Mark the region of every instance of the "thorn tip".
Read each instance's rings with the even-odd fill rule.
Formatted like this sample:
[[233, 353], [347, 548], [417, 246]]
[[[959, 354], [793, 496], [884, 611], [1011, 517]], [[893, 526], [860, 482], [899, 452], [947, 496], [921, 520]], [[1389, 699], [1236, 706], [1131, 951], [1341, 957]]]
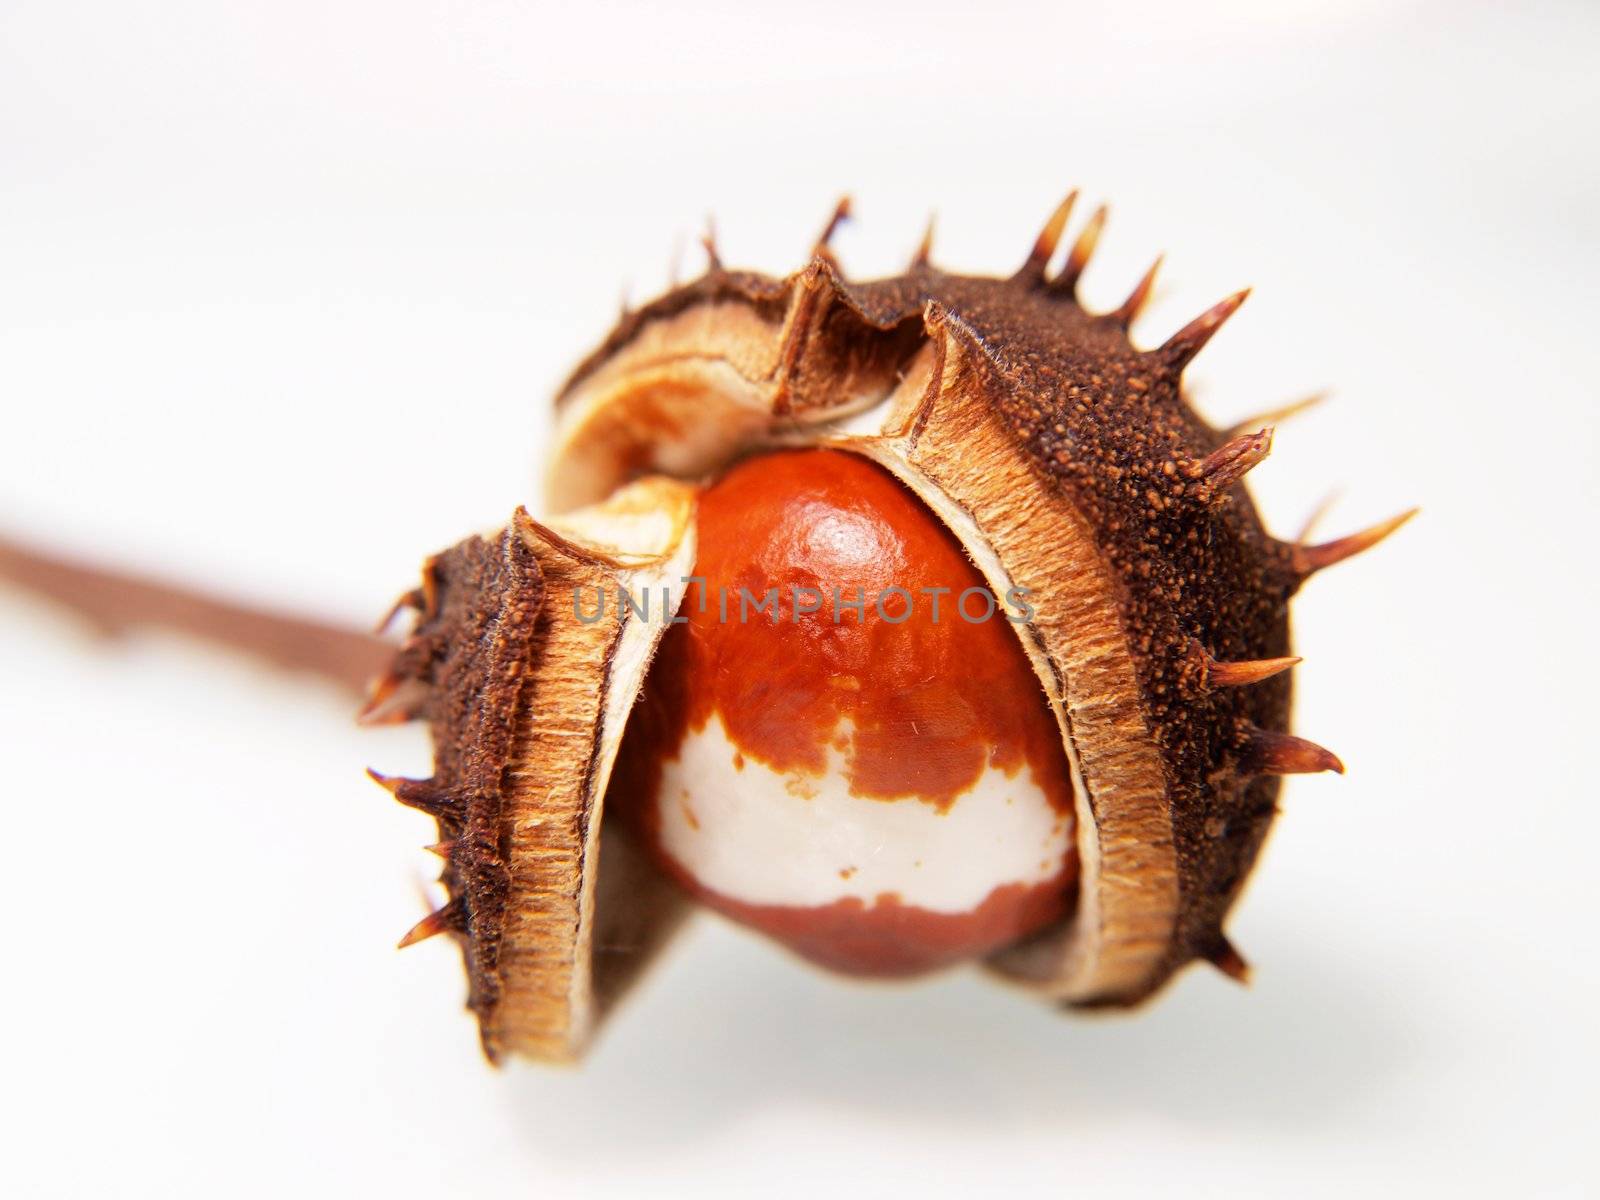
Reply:
[[404, 781], [398, 777], [384, 775], [369, 766], [365, 771], [369, 778], [392, 795], [396, 793], [400, 784]]
[[813, 254], [831, 258], [830, 242], [840, 225], [851, 217], [851, 197], [847, 194], [841, 196], [836, 202], [829, 219], [813, 246]]
[[1225, 936], [1219, 934], [1216, 942], [1202, 955], [1209, 963], [1230, 979], [1242, 985], [1246, 985], [1250, 982], [1251, 970], [1249, 964]]
[[1280, 775], [1318, 773], [1328, 771], [1342, 774], [1346, 771], [1340, 759], [1330, 751], [1313, 742], [1290, 734], [1256, 728], [1249, 730], [1240, 765], [1247, 773], [1255, 775]]
[[935, 231], [935, 215], [930, 214], [921, 239], [909, 265], [909, 269], [914, 270], [928, 267], [931, 262], [931, 256]]
[[1032, 285], [1043, 282], [1047, 266], [1057, 247], [1079, 193], [1074, 189], [1066, 194], [1053, 211], [1038, 235], [1026, 259], [1014, 276], [1014, 280]]
[[1254, 433], [1241, 435], [1230, 440], [1199, 463], [1197, 469], [1204, 498], [1208, 503], [1215, 503], [1225, 498], [1230, 489], [1240, 481], [1247, 473], [1266, 459], [1271, 451], [1275, 430], [1268, 426]]
[[701, 243], [707, 255], [708, 261], [708, 271], [713, 274], [722, 272], [723, 266], [717, 247], [715, 222], [713, 216], [708, 214], [706, 219], [705, 228], [701, 238]]
[[397, 598], [381, 619], [377, 622], [372, 631], [374, 635], [381, 636], [387, 632], [402, 611], [408, 607], [420, 613], [424, 610], [425, 599], [423, 589], [419, 587], [403, 594]]
[[459, 932], [464, 930], [465, 911], [461, 901], [457, 898], [450, 901], [441, 908], [429, 914], [410, 929], [397, 944], [397, 949], [403, 949], [444, 932]]
[[1391, 518], [1356, 533], [1328, 542], [1315, 545], [1296, 545], [1292, 551], [1293, 568], [1302, 579], [1371, 548], [1392, 534], [1417, 514], [1421, 510], [1414, 507]]
[[1049, 285], [1053, 291], [1075, 294], [1077, 284], [1094, 252], [1108, 216], [1108, 208], [1102, 204], [1094, 212], [1074, 243], [1062, 270]]
[[1158, 255], [1146, 271], [1122, 305], [1110, 314], [1113, 320], [1126, 328], [1136, 320], [1147, 303], [1152, 292], [1157, 274], [1164, 260], [1164, 255]]
[[465, 809], [462, 802], [440, 787], [431, 779], [412, 779], [394, 776], [386, 776], [368, 767], [367, 775], [401, 803], [441, 820], [461, 821], [465, 816]]
[[1300, 664], [1304, 660], [1299, 656], [1290, 656], [1252, 660], [1220, 661], [1211, 656], [1197, 640], [1191, 639], [1190, 654], [1199, 665], [1205, 690], [1252, 685], [1273, 677]]
[[1180, 372], [1199, 352], [1248, 297], [1251, 289], [1245, 288], [1231, 295], [1214, 305], [1169, 338], [1155, 353], [1167, 359], [1173, 372]]

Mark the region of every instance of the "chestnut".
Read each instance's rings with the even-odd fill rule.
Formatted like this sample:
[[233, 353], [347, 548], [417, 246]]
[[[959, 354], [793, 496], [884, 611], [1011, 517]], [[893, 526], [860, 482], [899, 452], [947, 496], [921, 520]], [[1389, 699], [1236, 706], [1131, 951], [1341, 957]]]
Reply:
[[1075, 891], [1074, 813], [1069, 769], [1054, 716], [1010, 624], [1027, 610], [1004, 612], [956, 540], [901, 483], [865, 458], [830, 449], [773, 452], [743, 461], [704, 490], [699, 500], [696, 581], [682, 608], [687, 622], [668, 629], [629, 725], [607, 802], [627, 816], [664, 869], [705, 905], [762, 931], [818, 963], [854, 974], [903, 976], [989, 955], [1063, 917]]

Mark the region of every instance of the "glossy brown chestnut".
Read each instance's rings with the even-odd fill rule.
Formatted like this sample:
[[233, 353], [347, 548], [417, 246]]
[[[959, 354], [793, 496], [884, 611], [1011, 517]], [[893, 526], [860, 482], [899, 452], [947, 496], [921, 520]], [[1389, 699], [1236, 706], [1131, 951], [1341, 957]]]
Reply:
[[706, 905], [771, 935], [817, 963], [851, 973], [902, 976], [988, 955], [1060, 919], [1072, 904], [1076, 872], [1072, 787], [1057, 725], [1009, 620], [1003, 597], [994, 597], [953, 536], [901, 483], [866, 459], [834, 449], [761, 454], [734, 467], [699, 497], [696, 580], [682, 610], [688, 621], [667, 631], [629, 727], [607, 802], [628, 815], [667, 871]]

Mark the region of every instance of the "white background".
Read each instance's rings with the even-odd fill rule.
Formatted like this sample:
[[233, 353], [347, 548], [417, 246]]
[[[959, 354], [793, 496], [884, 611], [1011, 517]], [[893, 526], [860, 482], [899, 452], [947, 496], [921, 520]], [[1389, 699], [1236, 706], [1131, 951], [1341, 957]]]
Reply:
[[895, 269], [937, 209], [939, 261], [958, 269], [1009, 272], [1067, 185], [1114, 206], [1086, 294], [1113, 305], [1156, 251], [1169, 250], [1164, 286], [1136, 333], [1149, 345], [1238, 285], [1257, 292], [1190, 373], [1201, 410], [1222, 422], [1330, 385], [1335, 400], [1288, 426], [1251, 482], [1271, 524], [1287, 536], [1329, 488], [1344, 488], [1329, 535], [1420, 502], [1424, 515], [1381, 549], [1313, 581], [1297, 605], [1301, 730], [1339, 751], [1350, 774], [1292, 781], [1282, 822], [1231, 929], [1258, 972], [1249, 992], [1198, 969], [1134, 1018], [1063, 1018], [965, 973], [910, 988], [864, 989], [810, 973], [759, 941], [706, 919], [612, 1026], [582, 1071], [491, 1070], [479, 1059], [454, 950], [442, 940], [397, 956], [392, 941], [418, 914], [429, 826], [363, 781], [360, 768], [423, 769], [421, 731], [357, 732], [334, 691], [154, 636], [108, 647], [35, 602], [0, 593], [0, 712], [8, 917], [0, 941], [0, 1189], [14, 1195], [686, 1196], [1024, 1194], [1575, 1194], [1596, 1186], [1595, 691], [1595, 281], [1600, 270], [1600, 17], [1593, 6], [1351, 3], [1008, 5], [615, 5], [416, 3], [141, 4], [6, 0], [0, 21], [0, 523], [9, 532], [215, 588], [365, 622], [412, 580], [419, 558], [533, 499], [549, 394], [614, 317], [620, 291], [650, 296], [714, 210], [728, 260], [778, 272], [795, 268], [841, 190], [858, 204], [836, 247], [861, 274]]

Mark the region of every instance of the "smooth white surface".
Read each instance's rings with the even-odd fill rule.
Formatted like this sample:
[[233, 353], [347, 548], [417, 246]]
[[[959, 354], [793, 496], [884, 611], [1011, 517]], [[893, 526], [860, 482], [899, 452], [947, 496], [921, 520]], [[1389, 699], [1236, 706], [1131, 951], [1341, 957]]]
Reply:
[[89, 553], [365, 621], [412, 581], [421, 556], [533, 499], [546, 396], [611, 321], [620, 289], [650, 295], [714, 209], [728, 260], [774, 270], [797, 265], [839, 191], [853, 189], [859, 214], [836, 246], [861, 273], [896, 267], [937, 208], [939, 260], [968, 270], [1011, 270], [1065, 186], [1114, 205], [1087, 296], [1116, 304], [1157, 250], [1169, 253], [1158, 295], [1136, 333], [1151, 344], [1239, 285], [1256, 293], [1190, 372], [1202, 410], [1222, 421], [1331, 385], [1334, 401], [1285, 427], [1251, 485], [1274, 527], [1288, 535], [1330, 487], [1344, 489], [1329, 536], [1420, 502], [1425, 513], [1388, 545], [1311, 583], [1297, 604], [1299, 729], [1341, 753], [1350, 774], [1292, 781], [1272, 844], [1230, 930], [1257, 970], [1249, 992], [1197, 970], [1138, 1018], [1065, 1018], [965, 973], [910, 987], [850, 987], [706, 920], [614, 1023], [581, 1073], [482, 1066], [451, 947], [391, 948], [418, 913], [430, 826], [363, 780], [360, 769], [425, 770], [421, 731], [355, 732], [339, 696], [156, 637], [108, 647], [34, 603], [0, 594], [0, 735], [9, 844], [0, 1041], [0, 1190], [9, 1195], [739, 1196], [1592, 1194], [1596, 1184], [1596, 894], [1595, 279], [1600, 276], [1600, 17], [1593, 5], [1337, 4], [998, 6], [661, 5], [75, 3], [10, 0], [0, 11], [0, 511], [4, 526]]
[[[1012, 775], [990, 766], [943, 811], [914, 797], [888, 801], [851, 795], [846, 753], [830, 744], [822, 773], [781, 772], [749, 757], [735, 767], [736, 748], [720, 715], [714, 712], [705, 727], [687, 733], [676, 757], [663, 763], [656, 801], [662, 847], [700, 884], [726, 897], [757, 905], [824, 906], [849, 897], [871, 904], [887, 892], [910, 906], [946, 913], [971, 912], [1000, 886], [1040, 884], [1059, 875], [1070, 841], [1072, 820], [1055, 810], [1027, 766]], [[853, 724], [845, 719], [835, 731], [836, 738], [853, 738]]]

